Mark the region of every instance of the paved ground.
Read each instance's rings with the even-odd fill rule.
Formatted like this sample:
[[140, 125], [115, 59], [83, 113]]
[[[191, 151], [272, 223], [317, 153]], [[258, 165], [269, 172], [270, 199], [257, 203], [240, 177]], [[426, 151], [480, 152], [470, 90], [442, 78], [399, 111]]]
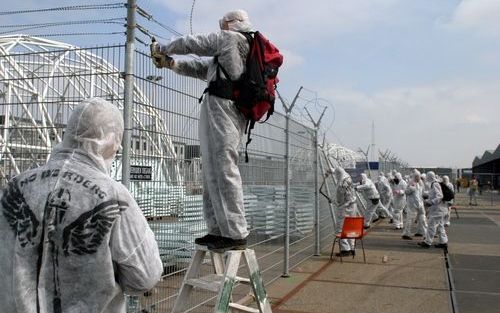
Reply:
[[395, 231], [385, 220], [371, 228], [364, 242], [367, 260], [365, 265], [360, 249], [355, 258], [344, 258], [342, 264], [337, 258], [333, 263], [329, 259], [330, 251], [324, 251], [322, 255], [305, 262], [291, 271], [291, 277], [280, 279], [266, 288], [272, 301], [274, 313], [351, 312], [359, 313], [440, 312], [481, 313], [500, 312], [500, 201], [494, 201], [485, 196], [478, 206], [468, 206], [468, 201], [462, 193], [457, 199], [459, 218], [454, 214], [452, 220], [452, 224], [448, 231], [450, 242], [448, 254], [439, 248], [423, 249], [416, 247], [417, 240], [405, 241], [401, 239], [401, 231]]

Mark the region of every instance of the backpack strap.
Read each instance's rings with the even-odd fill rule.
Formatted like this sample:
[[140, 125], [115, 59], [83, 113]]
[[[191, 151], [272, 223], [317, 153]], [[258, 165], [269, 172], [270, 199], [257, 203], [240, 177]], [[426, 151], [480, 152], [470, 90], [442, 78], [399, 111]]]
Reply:
[[[234, 83], [227, 72], [218, 61], [218, 57], [217, 55], [212, 59], [217, 66], [216, 71], [216, 77], [214, 81], [210, 81], [207, 88], [203, 92], [202, 96], [199, 99], [200, 104], [205, 94], [206, 93], [230, 100], [233, 100], [233, 89]], [[225, 75], [226, 79], [222, 79], [220, 74], [221, 70], [224, 75]]]
[[251, 142], [252, 141], [251, 136], [251, 131], [254, 127], [256, 122], [249, 119], [247, 119], [245, 129], [245, 134], [247, 134], [247, 140], [245, 148], [245, 163], [247, 163], [249, 162], [248, 151], [248, 146]]

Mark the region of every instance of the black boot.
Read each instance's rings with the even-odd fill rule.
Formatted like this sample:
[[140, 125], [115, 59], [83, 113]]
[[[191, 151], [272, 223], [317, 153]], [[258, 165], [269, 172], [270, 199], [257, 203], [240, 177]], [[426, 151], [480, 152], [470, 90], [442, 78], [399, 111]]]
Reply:
[[207, 246], [209, 250], [220, 253], [230, 250], [242, 250], [246, 249], [247, 245], [247, 240], [246, 238], [242, 239], [234, 239], [226, 237], [220, 237], [216, 240], [208, 243]]
[[206, 246], [207, 244], [215, 241], [219, 239], [217, 238], [220, 238], [220, 236], [209, 234], [208, 234], [204, 236], [199, 238], [196, 238], [194, 242], [196, 243], [194, 244], [202, 245]]

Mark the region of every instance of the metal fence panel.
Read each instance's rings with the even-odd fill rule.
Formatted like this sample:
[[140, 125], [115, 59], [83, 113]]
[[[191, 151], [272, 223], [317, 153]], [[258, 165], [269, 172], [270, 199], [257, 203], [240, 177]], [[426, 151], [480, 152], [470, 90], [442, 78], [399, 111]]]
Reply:
[[[130, 190], [148, 220], [158, 242], [164, 267], [163, 279], [153, 291], [138, 298], [129, 298], [128, 311], [169, 312], [194, 249], [194, 238], [206, 233], [202, 210], [202, 158], [199, 147], [198, 126], [199, 97], [205, 86], [205, 82], [175, 75], [172, 71], [155, 69], [146, 53], [135, 51], [134, 101], [132, 109], [131, 174]], [[122, 109], [124, 82], [122, 72], [125, 46], [121, 45], [83, 49], [33, 41], [6, 52], [0, 53], [0, 73], [2, 80], [0, 92], [0, 185], [4, 185], [7, 180], [27, 169], [44, 164], [50, 155], [50, 151], [62, 138], [67, 119], [73, 107], [85, 98], [96, 96], [106, 98]], [[240, 169], [244, 186], [244, 199], [250, 232], [249, 243], [256, 251], [264, 280], [267, 284], [281, 276], [283, 267], [285, 208], [285, 116], [276, 112], [267, 123], [257, 124], [252, 133], [253, 140], [248, 149], [250, 162], [244, 163], [244, 137], [240, 155]], [[290, 127], [291, 195], [290, 202], [290, 265], [295, 266], [314, 254], [314, 172], [314, 159], [313, 129], [291, 120]], [[189, 305], [196, 312], [210, 312], [211, 294], [197, 292]], [[320, 206], [322, 243], [327, 243], [332, 230], [325, 216], [327, 205], [322, 201]], [[112, 165], [112, 176], [117, 180], [121, 179], [121, 154]], [[203, 272], [211, 270], [207, 265]]]

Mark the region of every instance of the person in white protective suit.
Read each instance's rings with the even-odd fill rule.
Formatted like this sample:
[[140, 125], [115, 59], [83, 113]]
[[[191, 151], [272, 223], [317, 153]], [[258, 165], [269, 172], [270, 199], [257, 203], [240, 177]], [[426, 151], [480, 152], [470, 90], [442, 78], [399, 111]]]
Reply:
[[111, 163], [120, 146], [123, 132], [123, 119], [117, 107], [102, 99], [92, 98], [75, 107], [69, 119], [62, 143], [55, 147], [46, 165], [22, 173], [9, 181], [1, 196], [0, 235], [2, 242], [0, 253], [0, 275], [1, 287], [0, 306], [2, 312], [33, 312], [46, 313], [99, 312], [124, 313], [126, 308], [124, 293], [140, 294], [152, 289], [160, 279], [163, 269], [154, 235], [136, 202], [125, 187], [110, 178]]
[[[451, 222], [450, 224], [451, 207], [453, 204], [453, 198], [451, 201], [445, 202], [445, 204], [448, 208], [448, 212], [445, 217], [444, 224], [446, 227], [450, 226]], [[446, 175], [443, 176], [443, 181], [454, 194], [455, 192], [454, 185], [451, 183], [449, 177]]]
[[391, 213], [384, 207], [382, 205], [380, 201], [380, 196], [373, 182], [363, 173], [361, 176], [361, 185], [356, 186], [356, 190], [360, 191], [365, 199], [367, 204], [367, 207], [365, 213], [365, 228], [369, 228], [371, 223], [377, 220], [379, 218], [374, 218], [377, 209], [381, 210], [386, 216], [392, 217]]
[[402, 238], [407, 240], [411, 240], [413, 235], [412, 230], [415, 218], [417, 219], [417, 229], [415, 235], [417, 237], [425, 235], [427, 229], [427, 225], [424, 206], [422, 197], [423, 185], [420, 183], [421, 179], [420, 172], [416, 170], [412, 173], [408, 186], [405, 191], [407, 199], [407, 214], [404, 223], [403, 233]]
[[[209, 234], [195, 240], [196, 244], [208, 246], [209, 249], [221, 252], [230, 249], [246, 249], [248, 230], [244, 212], [242, 182], [238, 165], [238, 147], [245, 130], [246, 122], [245, 118], [235, 105], [233, 101], [208, 92], [203, 99], [200, 111], [199, 134], [203, 166], [203, 211]], [[227, 12], [219, 22], [221, 31], [207, 34], [189, 35], [175, 39], [166, 45], [156, 45], [152, 47], [153, 54], [158, 53], [165, 55], [181, 55], [192, 54], [208, 58], [198, 59], [168, 59], [164, 62], [156, 63], [158, 67], [167, 67], [179, 74], [202, 79], [208, 82], [215, 81], [218, 67], [217, 63], [223, 67], [230, 77], [225, 77], [235, 81], [244, 73], [246, 60], [249, 50], [249, 44], [246, 38], [241, 32], [249, 32], [253, 29], [246, 12], [241, 10]]]
[[[394, 211], [393, 204], [393, 200], [392, 189], [394, 186], [393, 180], [394, 178], [391, 173], [392, 172], [389, 172], [385, 174], [385, 179], [386, 177], [388, 184], [389, 182], [389, 187], [391, 191], [391, 194], [389, 202], [387, 206], [386, 207], [388, 211], [389, 211], [392, 215]], [[393, 219], [391, 218], [389, 222], [389, 223], [393, 223]]]
[[394, 185], [392, 189], [393, 193], [393, 219], [394, 225], [396, 229], [401, 229], [403, 226], [403, 211], [406, 205], [406, 200], [405, 191], [407, 186], [406, 182], [402, 178], [401, 173], [397, 172], [393, 180]]
[[447, 248], [448, 237], [447, 236], [444, 225], [444, 219], [448, 209], [446, 205], [442, 201], [443, 196], [441, 187], [434, 172], [431, 171], [427, 173], [426, 179], [430, 186], [428, 197], [424, 202], [429, 206], [428, 223], [428, 229], [423, 241], [417, 244], [424, 248], [429, 248], [432, 244], [435, 235], [438, 234], [438, 242], [435, 247]]
[[[392, 190], [390, 186], [389, 182], [382, 172], [381, 174], [380, 172], [376, 186], [378, 191], [380, 195], [380, 200], [383, 207], [384, 207], [390, 212], [389, 208], [391, 203], [392, 197]], [[376, 213], [382, 218], [386, 217], [384, 213], [380, 211]]]
[[[337, 167], [334, 171], [335, 180], [337, 184], [336, 195], [336, 201], [338, 205], [336, 212], [336, 222], [335, 233], [341, 233], [342, 231], [343, 224], [345, 216], [355, 216], [357, 211], [356, 204], [356, 197], [351, 177], [343, 168]], [[340, 242], [340, 250], [339, 254], [343, 256], [351, 255], [355, 254], [355, 239], [342, 239]]]

